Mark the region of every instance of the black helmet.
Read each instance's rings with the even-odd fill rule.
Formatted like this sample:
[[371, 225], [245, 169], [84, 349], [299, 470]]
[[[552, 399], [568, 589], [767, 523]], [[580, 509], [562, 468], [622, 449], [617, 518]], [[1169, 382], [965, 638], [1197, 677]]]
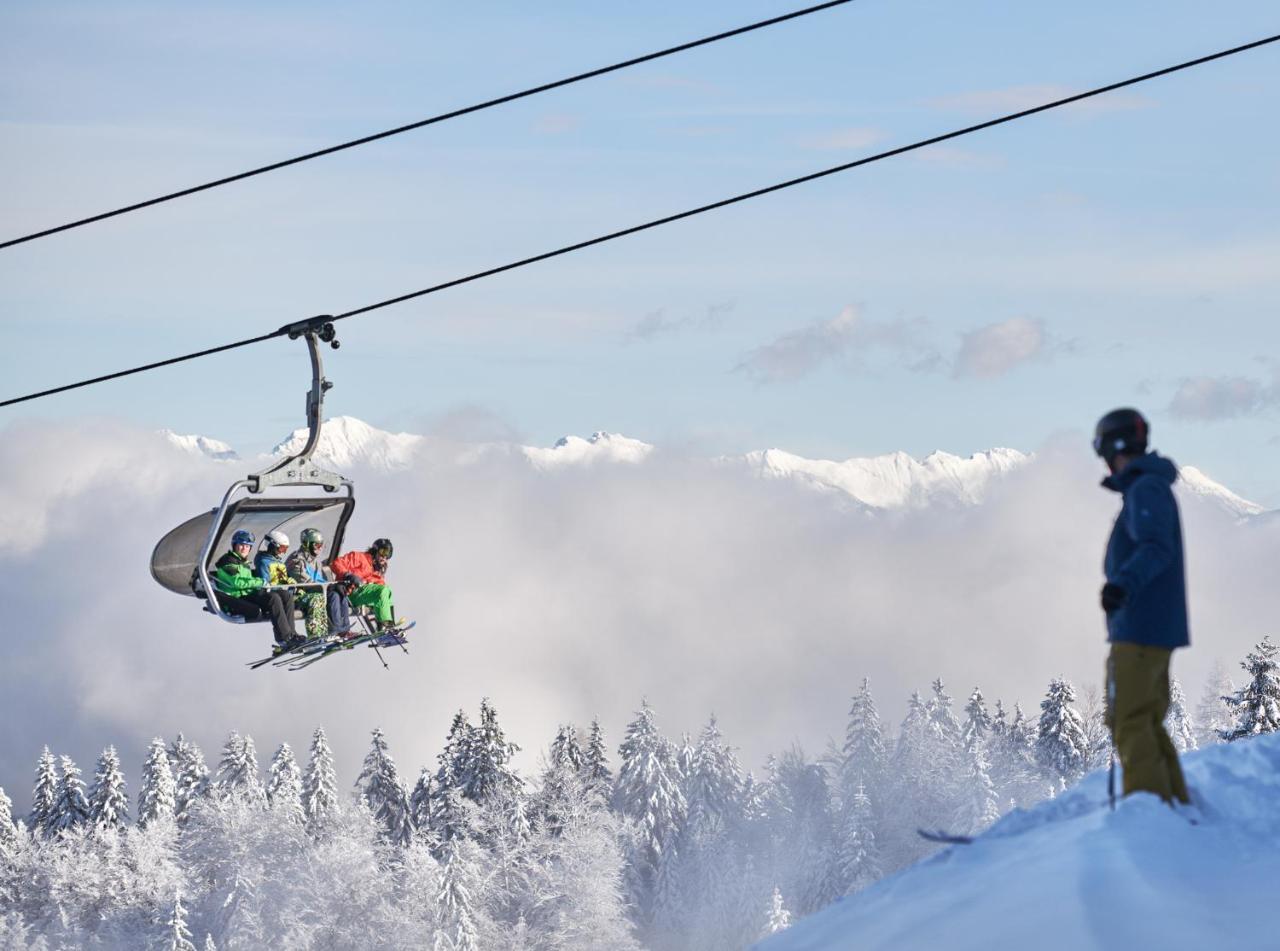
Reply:
[[1107, 413], [1097, 423], [1093, 445], [1095, 452], [1109, 463], [1117, 454], [1141, 455], [1146, 452], [1150, 428], [1148, 423], [1138, 410], [1130, 408], [1120, 408]]
[[391, 541], [386, 538], [379, 538], [374, 541], [368, 550], [372, 553], [380, 554], [389, 559], [393, 556], [393, 546]]

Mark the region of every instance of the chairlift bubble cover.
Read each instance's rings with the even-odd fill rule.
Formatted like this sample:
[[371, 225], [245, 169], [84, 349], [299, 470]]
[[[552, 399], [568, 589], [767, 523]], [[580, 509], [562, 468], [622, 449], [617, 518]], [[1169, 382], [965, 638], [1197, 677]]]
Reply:
[[[354, 500], [350, 495], [341, 497], [279, 498], [246, 497], [228, 505], [205, 568], [211, 572], [214, 564], [230, 547], [230, 539], [236, 530], [247, 529], [260, 541], [268, 531], [281, 530], [291, 537], [299, 537], [303, 528], [318, 528], [326, 540], [325, 562], [341, 551], [344, 532], [354, 506]], [[177, 594], [201, 597], [193, 587], [197, 566], [218, 509], [213, 509], [187, 520], [166, 534], [155, 547], [151, 560], [151, 572], [154, 579], [165, 588]]]

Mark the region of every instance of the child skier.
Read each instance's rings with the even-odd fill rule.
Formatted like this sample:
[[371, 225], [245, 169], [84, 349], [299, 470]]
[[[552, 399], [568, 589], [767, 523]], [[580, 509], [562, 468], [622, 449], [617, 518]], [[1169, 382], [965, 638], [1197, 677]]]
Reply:
[[252, 532], [242, 529], [234, 533], [230, 550], [221, 557], [216, 564], [213, 578], [218, 602], [225, 612], [243, 617], [248, 621], [256, 621], [268, 614], [271, 618], [277, 645], [288, 649], [302, 642], [293, 625], [293, 591], [288, 589], [264, 591], [264, 581], [251, 570], [249, 558], [255, 539]]
[[350, 603], [358, 607], [368, 606], [373, 609], [380, 629], [394, 628], [396, 624], [391, 590], [386, 584], [385, 573], [394, 550], [391, 541], [385, 538], [376, 539], [367, 551], [353, 551], [333, 560], [331, 568], [338, 579], [355, 586], [349, 596]]

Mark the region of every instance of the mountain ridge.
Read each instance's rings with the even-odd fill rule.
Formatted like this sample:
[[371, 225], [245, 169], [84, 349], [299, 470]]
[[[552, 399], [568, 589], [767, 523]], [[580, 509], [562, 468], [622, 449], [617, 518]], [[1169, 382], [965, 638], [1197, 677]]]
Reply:
[[[981, 504], [992, 484], [1035, 461], [1035, 455], [1003, 446], [963, 456], [936, 450], [919, 459], [901, 451], [870, 457], [852, 457], [842, 460], [810, 459], [776, 447], [710, 459], [714, 464], [743, 467], [762, 478], [793, 481], [818, 490], [837, 492], [870, 511], [888, 511], [919, 509], [935, 505], [968, 506]], [[315, 456], [322, 464], [341, 471], [362, 466], [389, 472], [410, 468], [431, 437], [383, 431], [355, 417], [340, 416], [326, 420]], [[551, 448], [491, 442], [479, 444], [461, 459], [473, 460], [492, 450], [520, 455], [539, 471], [550, 472], [563, 468], [601, 464], [640, 464], [659, 452], [654, 445], [617, 433], [600, 430], [585, 438], [574, 435], [563, 436]], [[1194, 466], [1182, 466], [1179, 482], [1182, 491], [1206, 500], [1242, 520], [1268, 514], [1266, 509], [1225, 487]], [[305, 444], [308, 431], [300, 428], [287, 436], [267, 454], [245, 461], [226, 443], [207, 437], [163, 432], [164, 437], [178, 449], [222, 461], [267, 462], [270, 458], [299, 451]]]

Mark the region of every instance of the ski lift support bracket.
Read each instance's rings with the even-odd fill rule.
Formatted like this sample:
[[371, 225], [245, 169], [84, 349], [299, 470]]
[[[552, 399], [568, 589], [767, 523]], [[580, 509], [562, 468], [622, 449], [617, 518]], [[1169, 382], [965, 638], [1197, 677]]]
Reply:
[[320, 350], [320, 343], [327, 343], [335, 350], [340, 347], [331, 315], [321, 315], [282, 326], [277, 332], [293, 340], [303, 337], [307, 341], [312, 371], [312, 384], [307, 396], [306, 410], [309, 430], [306, 444], [300, 452], [279, 461], [261, 472], [249, 476], [246, 481], [250, 492], [256, 494], [271, 486], [304, 484], [318, 486], [329, 492], [335, 492], [350, 484], [345, 477], [327, 470], [314, 463], [311, 457], [318, 445], [323, 419], [323, 396], [334, 385], [325, 378]]

